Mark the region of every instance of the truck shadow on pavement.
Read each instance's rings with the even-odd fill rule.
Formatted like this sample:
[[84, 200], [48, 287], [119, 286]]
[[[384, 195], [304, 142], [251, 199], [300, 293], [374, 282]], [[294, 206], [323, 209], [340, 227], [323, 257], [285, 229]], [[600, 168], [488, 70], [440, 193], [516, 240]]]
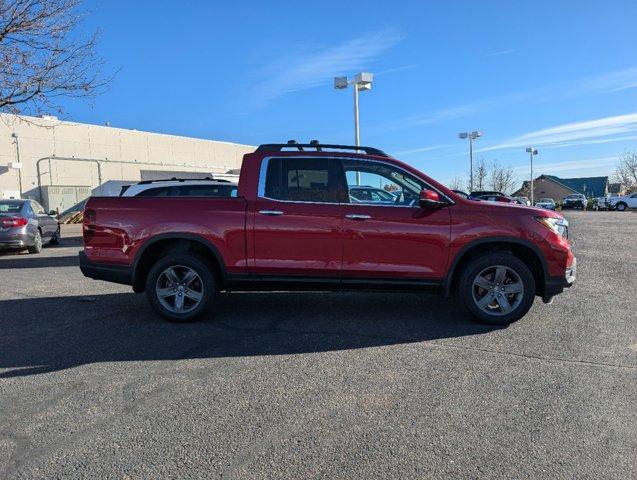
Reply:
[[153, 313], [144, 296], [130, 293], [101, 295], [89, 297], [32, 298], [0, 301], [0, 379], [58, 371], [91, 363], [296, 354], [366, 348], [488, 333], [497, 328], [473, 323], [463, 309], [443, 297], [421, 294], [278, 292], [274, 293], [228, 293], [220, 295], [209, 318], [196, 323], [172, 324], [164, 321]]
[[4, 259], [0, 253], [0, 270], [7, 269], [49, 268], [50, 267], [67, 267], [72, 266], [79, 267], [78, 255], [66, 256], [54, 256], [32, 255], [27, 256], [27, 254], [8, 256]]

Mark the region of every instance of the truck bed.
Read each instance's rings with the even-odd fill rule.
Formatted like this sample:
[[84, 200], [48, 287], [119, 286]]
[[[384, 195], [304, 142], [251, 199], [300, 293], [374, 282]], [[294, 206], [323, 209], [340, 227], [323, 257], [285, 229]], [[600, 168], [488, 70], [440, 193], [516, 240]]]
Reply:
[[91, 197], [85, 207], [84, 231], [85, 253], [88, 260], [94, 262], [132, 265], [139, 249], [145, 247], [148, 241], [156, 242], [168, 237], [196, 235], [213, 245], [223, 258], [228, 272], [243, 271], [246, 267], [246, 242], [245, 235], [247, 202], [242, 198], [170, 197], [159, 198], [153, 197]]

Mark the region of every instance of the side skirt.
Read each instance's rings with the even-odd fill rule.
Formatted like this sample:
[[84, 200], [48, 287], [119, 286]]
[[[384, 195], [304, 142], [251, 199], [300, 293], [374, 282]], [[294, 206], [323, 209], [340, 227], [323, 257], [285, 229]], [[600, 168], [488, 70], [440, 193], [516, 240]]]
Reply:
[[374, 278], [338, 278], [303, 276], [270, 276], [230, 275], [225, 278], [224, 290], [231, 291], [354, 291], [417, 292], [433, 292], [438, 291], [443, 283], [443, 279], [435, 280], [394, 279]]

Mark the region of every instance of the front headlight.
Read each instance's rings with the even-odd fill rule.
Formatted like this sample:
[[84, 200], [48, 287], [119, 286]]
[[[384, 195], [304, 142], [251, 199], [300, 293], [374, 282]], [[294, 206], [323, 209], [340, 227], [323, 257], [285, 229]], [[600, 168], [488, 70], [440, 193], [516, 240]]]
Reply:
[[567, 220], [562, 218], [548, 217], [535, 217], [536, 220], [543, 225], [558, 234], [568, 239], [568, 228], [569, 224]]

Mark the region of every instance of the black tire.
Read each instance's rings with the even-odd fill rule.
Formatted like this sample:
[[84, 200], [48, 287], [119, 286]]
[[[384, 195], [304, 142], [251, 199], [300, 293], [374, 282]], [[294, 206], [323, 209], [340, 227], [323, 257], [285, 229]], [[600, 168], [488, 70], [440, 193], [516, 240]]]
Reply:
[[34, 237], [34, 245], [29, 247], [28, 248], [28, 252], [31, 254], [37, 254], [41, 252], [42, 250], [42, 239], [41, 234], [39, 230], [38, 231], [37, 229], [36, 234]]
[[[180, 323], [195, 321], [204, 315], [210, 307], [217, 292], [217, 286], [211, 269], [204, 259], [196, 255], [187, 253], [181, 253], [177, 254], [169, 254], [157, 261], [150, 270], [146, 279], [146, 294], [149, 302], [154, 310], [160, 315], [168, 321]], [[158, 281], [163, 272], [172, 267], [179, 268], [187, 268], [193, 270], [200, 277], [197, 281], [201, 288], [202, 292], [202, 297], [199, 303], [193, 309], [183, 313], [179, 313], [170, 310], [163, 305], [158, 295], [157, 289]]]
[[626, 210], [627, 208], [627, 204], [624, 202], [618, 202], [615, 208], [618, 211], [622, 211], [622, 212]]
[[[508, 252], [486, 254], [475, 258], [464, 267], [459, 280], [459, 293], [465, 306], [476, 320], [482, 323], [498, 325], [507, 325], [520, 319], [528, 312], [533, 303], [535, 295], [535, 282], [532, 272], [526, 264]], [[494, 296], [503, 295], [497, 293], [499, 286], [491, 293], [486, 290], [476, 286], [474, 291], [474, 282], [481, 273], [497, 266], [503, 266], [509, 269], [507, 275], [517, 275], [522, 283], [521, 297], [516, 294], [504, 294], [508, 303], [511, 299], [518, 304], [507, 313], [503, 313], [499, 301]], [[480, 300], [485, 299], [489, 295], [494, 298], [490, 305], [481, 308], [477, 305], [479, 292], [488, 292], [481, 296]], [[495, 307], [491, 306], [495, 303]]]
[[54, 235], [52, 237], [49, 242], [50, 245], [59, 245], [60, 241], [61, 231], [60, 233], [60, 228], [58, 225], [58, 228]]

